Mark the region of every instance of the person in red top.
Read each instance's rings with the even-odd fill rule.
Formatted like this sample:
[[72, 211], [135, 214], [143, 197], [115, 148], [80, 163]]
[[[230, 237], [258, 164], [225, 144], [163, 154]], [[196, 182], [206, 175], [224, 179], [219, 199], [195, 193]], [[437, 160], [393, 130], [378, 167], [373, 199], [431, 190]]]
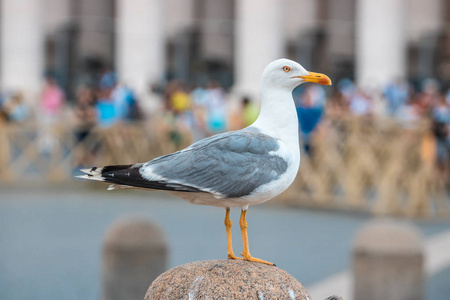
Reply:
[[63, 107], [64, 101], [64, 93], [61, 89], [57, 84], [54, 78], [47, 78], [46, 82], [43, 89], [41, 97], [41, 108], [43, 113], [48, 117], [52, 118], [57, 117], [60, 113]]
[[38, 118], [40, 121], [41, 128], [41, 132], [39, 142], [39, 148], [44, 152], [50, 152], [57, 142], [56, 138], [52, 135], [52, 129], [58, 121], [63, 109], [65, 100], [64, 92], [62, 90], [57, 84], [55, 78], [48, 77], [44, 86], [41, 94], [39, 115]]

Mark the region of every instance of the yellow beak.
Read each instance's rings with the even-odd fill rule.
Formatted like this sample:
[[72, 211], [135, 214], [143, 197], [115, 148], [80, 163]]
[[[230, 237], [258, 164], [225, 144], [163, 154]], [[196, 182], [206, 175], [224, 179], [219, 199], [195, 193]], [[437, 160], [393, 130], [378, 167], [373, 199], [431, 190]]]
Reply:
[[325, 75], [320, 73], [309, 72], [308, 71], [309, 75], [301, 76], [295, 76], [295, 78], [300, 78], [302, 79], [306, 82], [310, 82], [317, 83], [321, 85], [331, 85], [332, 83], [329, 77]]

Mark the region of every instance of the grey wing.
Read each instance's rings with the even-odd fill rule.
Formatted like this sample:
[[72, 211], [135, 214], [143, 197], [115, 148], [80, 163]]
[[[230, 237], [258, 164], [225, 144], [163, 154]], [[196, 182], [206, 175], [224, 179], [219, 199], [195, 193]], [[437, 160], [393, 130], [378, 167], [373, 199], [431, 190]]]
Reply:
[[245, 196], [251, 194], [255, 189], [264, 184], [279, 178], [287, 170], [287, 162], [280, 157], [272, 153], [279, 148], [278, 141], [260, 132], [244, 131], [235, 131], [214, 136], [200, 141], [181, 151], [157, 158], [144, 164], [140, 170], [142, 177], [150, 181], [158, 181], [168, 185], [174, 184], [192, 188], [211, 193], [218, 198], [232, 198]]

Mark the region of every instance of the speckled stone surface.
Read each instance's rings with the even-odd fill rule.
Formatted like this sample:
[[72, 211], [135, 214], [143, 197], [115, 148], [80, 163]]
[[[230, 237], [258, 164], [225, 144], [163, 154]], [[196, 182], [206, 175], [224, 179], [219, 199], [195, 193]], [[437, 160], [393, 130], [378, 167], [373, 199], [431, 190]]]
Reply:
[[283, 270], [276, 267], [263, 264], [236, 260], [211, 260], [190, 263], [176, 267], [167, 271], [158, 277], [150, 286], [145, 296], [144, 300], [164, 299], [187, 299], [191, 300], [196, 299], [271, 299], [287, 299], [308, 300], [312, 299], [302, 285], [293, 277]]

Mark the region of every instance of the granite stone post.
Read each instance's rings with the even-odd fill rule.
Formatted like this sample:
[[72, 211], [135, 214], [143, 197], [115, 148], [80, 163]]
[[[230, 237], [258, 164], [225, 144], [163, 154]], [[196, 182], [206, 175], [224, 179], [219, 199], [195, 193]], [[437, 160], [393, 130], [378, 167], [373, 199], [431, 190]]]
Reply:
[[258, 263], [249, 262], [240, 260], [211, 260], [188, 263], [169, 270], [158, 277], [151, 285], [145, 295], [145, 300], [208, 299], [284, 299], [310, 300], [311, 298], [308, 293], [299, 282], [285, 271], [274, 266]]
[[409, 225], [386, 220], [378, 220], [370, 222], [363, 228], [359, 231], [354, 242], [353, 263], [354, 287], [354, 300], [424, 300], [424, 246], [420, 236], [416, 229]]
[[149, 284], [158, 276], [166, 270], [167, 263], [168, 249], [166, 238], [164, 232], [156, 223], [141, 217], [126, 217], [115, 222], [106, 233], [103, 245], [103, 300], [141, 300], [145, 294]]

